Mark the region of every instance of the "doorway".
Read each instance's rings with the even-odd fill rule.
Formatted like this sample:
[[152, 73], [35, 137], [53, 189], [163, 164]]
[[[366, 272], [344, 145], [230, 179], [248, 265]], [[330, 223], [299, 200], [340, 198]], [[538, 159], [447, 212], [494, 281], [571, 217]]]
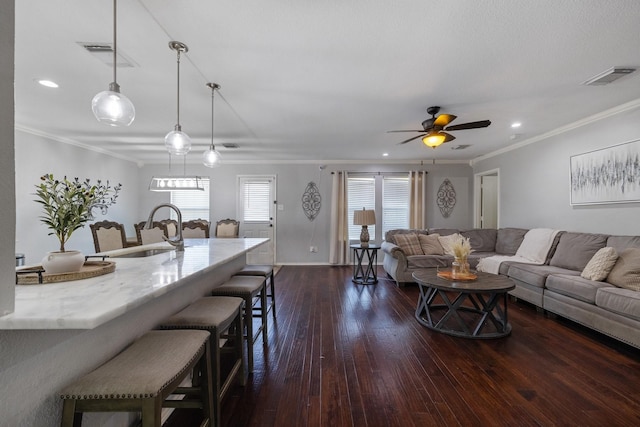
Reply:
[[474, 228], [499, 228], [499, 212], [500, 208], [499, 191], [499, 168], [481, 173], [475, 175], [474, 186]]
[[246, 264], [261, 264], [274, 265], [276, 259], [275, 246], [276, 226], [277, 222], [275, 218], [276, 208], [276, 175], [240, 175], [238, 179], [238, 189], [237, 210], [241, 233], [240, 237], [255, 238], [270, 238], [269, 242], [258, 247], [251, 251], [247, 252]]

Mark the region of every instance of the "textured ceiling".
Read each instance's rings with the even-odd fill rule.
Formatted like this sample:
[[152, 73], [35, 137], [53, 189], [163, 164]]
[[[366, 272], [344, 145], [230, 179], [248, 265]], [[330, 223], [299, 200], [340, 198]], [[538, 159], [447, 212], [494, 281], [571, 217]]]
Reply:
[[[372, 161], [469, 160], [557, 129], [624, 103], [640, 100], [640, 71], [606, 86], [585, 86], [580, 83], [613, 66], [640, 66], [640, 0], [591, 0], [569, 1], [545, 0], [478, 0], [441, 2], [429, 0], [353, 0], [349, 1], [273, 0], [216, 1], [204, 0], [119, 0], [118, 5], [118, 50], [133, 61], [136, 67], [118, 69], [118, 83], [137, 108], [136, 121], [128, 128], [113, 128], [96, 122], [90, 110], [91, 98], [112, 82], [112, 69], [81, 48], [77, 42], [112, 42], [112, 2], [108, 0], [16, 0], [16, 128], [92, 147], [141, 163], [168, 162], [163, 139], [176, 123], [176, 54], [167, 46], [170, 39], [187, 43], [189, 50], [181, 64], [181, 124], [195, 144], [187, 162], [198, 163], [211, 138], [211, 92], [204, 84], [211, 81], [221, 85], [220, 96], [216, 96], [214, 141], [225, 161]], [[419, 139], [403, 145], [396, 144], [412, 134], [389, 134], [388, 129], [419, 129], [430, 105], [442, 106], [441, 112], [459, 116], [452, 124], [488, 119], [493, 122], [489, 128], [454, 132], [457, 139], [434, 150], [424, 146]], [[61, 87], [51, 90], [34, 83], [39, 77], [55, 80]], [[225, 149], [221, 143], [236, 143], [239, 149]], [[466, 150], [450, 150], [457, 144], [470, 144]], [[513, 121], [523, 122], [519, 130], [510, 129]]]

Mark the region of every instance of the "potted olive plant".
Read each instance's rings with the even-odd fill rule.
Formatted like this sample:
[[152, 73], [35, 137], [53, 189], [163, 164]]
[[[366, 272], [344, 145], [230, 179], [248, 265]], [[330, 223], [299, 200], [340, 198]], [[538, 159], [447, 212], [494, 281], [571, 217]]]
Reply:
[[74, 231], [85, 226], [87, 222], [93, 218], [92, 209], [99, 208], [105, 213], [108, 206], [114, 204], [121, 188], [121, 184], [111, 187], [108, 181], [104, 185], [99, 179], [95, 185], [88, 179], [81, 181], [77, 178], [69, 181], [66, 176], [62, 179], [55, 179], [52, 173], [42, 176], [35, 194], [38, 198], [34, 200], [43, 206], [43, 214], [38, 218], [52, 231], [47, 235], [54, 235], [58, 238], [61, 250], [48, 253], [43, 260], [42, 265], [47, 273], [58, 273], [79, 271], [84, 263], [84, 257], [80, 251], [72, 251], [66, 250], [65, 246]]

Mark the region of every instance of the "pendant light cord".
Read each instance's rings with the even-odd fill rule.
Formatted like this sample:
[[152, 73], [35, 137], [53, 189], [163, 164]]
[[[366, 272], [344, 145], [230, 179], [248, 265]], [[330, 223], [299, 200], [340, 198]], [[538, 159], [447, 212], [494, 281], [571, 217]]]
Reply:
[[211, 97], [212, 101], [211, 116], [212, 114], [211, 125], [211, 149], [215, 151], [214, 142], [213, 144], [214, 138], [214, 99], [215, 87], [212, 87], [212, 93]]
[[114, 78], [113, 82], [117, 84], [117, 79], [116, 77], [117, 73], [116, 68], [117, 70], [117, 40], [116, 36], [117, 32], [117, 0], [114, 0], [113, 3], [113, 70]]
[[181, 51], [179, 48], [177, 51], [177, 124], [176, 126], [179, 130], [180, 124], [180, 55]]

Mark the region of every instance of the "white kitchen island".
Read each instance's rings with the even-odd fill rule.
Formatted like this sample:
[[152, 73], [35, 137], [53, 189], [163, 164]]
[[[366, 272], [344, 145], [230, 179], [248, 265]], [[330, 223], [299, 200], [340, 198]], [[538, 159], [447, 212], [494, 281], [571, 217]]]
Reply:
[[[167, 243], [130, 248], [109, 252], [111, 261], [115, 261], [116, 269], [113, 273], [82, 280], [52, 284], [16, 286], [15, 312], [0, 318], [0, 426], [59, 426], [62, 403], [57, 393], [64, 385], [108, 360], [142, 334], [155, 327], [168, 316], [178, 311], [226, 280], [245, 265], [245, 253], [269, 240], [258, 238], [237, 239], [186, 239], [184, 252], [171, 251], [140, 258], [119, 258], [114, 256], [147, 248], [170, 247]], [[102, 414], [85, 414], [83, 425], [128, 426], [133, 417]]]

